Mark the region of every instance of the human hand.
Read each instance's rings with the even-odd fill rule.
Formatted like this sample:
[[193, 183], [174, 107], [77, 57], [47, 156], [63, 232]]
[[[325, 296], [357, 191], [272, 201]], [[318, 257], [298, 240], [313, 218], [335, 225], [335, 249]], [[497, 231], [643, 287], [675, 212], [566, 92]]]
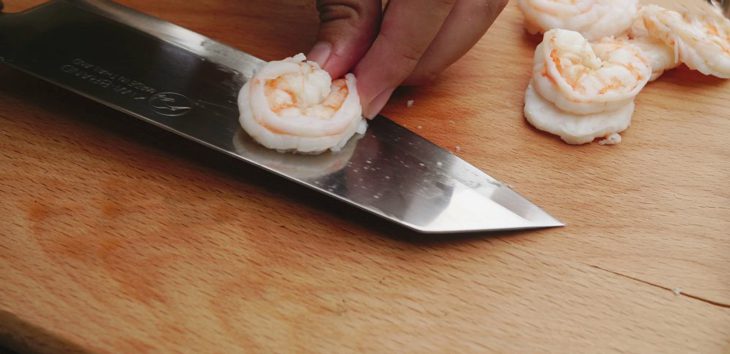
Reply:
[[358, 88], [365, 117], [372, 118], [381, 110], [396, 88], [401, 84], [414, 85], [430, 82], [442, 71], [466, 53], [483, 35], [509, 0], [389, 0], [384, 9], [380, 0], [316, 0], [321, 22], [317, 42], [308, 54], [308, 58], [317, 62], [334, 77], [341, 77], [350, 70], [358, 77]]

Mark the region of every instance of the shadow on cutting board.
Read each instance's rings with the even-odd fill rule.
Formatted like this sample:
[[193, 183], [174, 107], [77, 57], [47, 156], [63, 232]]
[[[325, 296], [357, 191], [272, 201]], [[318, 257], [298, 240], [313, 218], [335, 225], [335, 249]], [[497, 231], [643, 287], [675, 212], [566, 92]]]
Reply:
[[477, 239], [519, 235], [527, 233], [523, 231], [437, 235], [422, 234], [373, 215], [358, 208], [328, 197], [295, 183], [249, 165], [229, 156], [220, 153], [148, 124], [55, 86], [5, 67], [0, 68], [0, 94], [55, 113], [80, 125], [90, 127], [146, 147], [150, 147], [165, 154], [201, 167], [205, 169], [214, 169], [217, 175], [250, 184], [272, 195], [280, 197], [303, 208], [311, 208], [334, 216], [348, 223], [357, 224], [358, 228], [370, 230], [379, 235], [398, 241], [413, 244], [450, 244]]
[[18, 354], [75, 353], [84, 354], [90, 352], [83, 349], [77, 345], [61, 339], [53, 334], [45, 330], [28, 323], [11, 313], [0, 310], [0, 354]]

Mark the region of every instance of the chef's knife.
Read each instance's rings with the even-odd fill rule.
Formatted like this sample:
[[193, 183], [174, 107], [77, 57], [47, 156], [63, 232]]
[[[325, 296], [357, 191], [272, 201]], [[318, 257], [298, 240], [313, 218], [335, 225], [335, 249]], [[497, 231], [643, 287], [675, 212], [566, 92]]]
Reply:
[[261, 60], [198, 34], [107, 0], [54, 0], [21, 13], [0, 15], [0, 62], [58, 85], [147, 122], [395, 222], [417, 231], [429, 233], [443, 233], [536, 228], [562, 226], [560, 222], [503, 184], [455, 156], [382, 116], [372, 120], [366, 135], [353, 138], [341, 152], [310, 156], [278, 153], [261, 147], [243, 132], [238, 123], [237, 92], [260, 64]]

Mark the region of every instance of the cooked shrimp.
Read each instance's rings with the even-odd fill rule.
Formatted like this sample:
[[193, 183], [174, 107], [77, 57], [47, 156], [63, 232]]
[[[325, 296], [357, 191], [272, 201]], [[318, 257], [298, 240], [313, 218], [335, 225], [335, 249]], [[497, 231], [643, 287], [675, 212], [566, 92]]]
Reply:
[[257, 141], [268, 148], [284, 151], [293, 151], [305, 153], [318, 153], [329, 149], [335, 151], [340, 150], [355, 133], [364, 133], [367, 126], [361, 114], [361, 108], [354, 75], [348, 73], [344, 79], [332, 80], [327, 72], [323, 70], [314, 62], [307, 61], [303, 53], [281, 61], [272, 61], [263, 66], [244, 86], [239, 94], [240, 123], [245, 131]]
[[639, 15], [632, 25], [628, 33], [629, 41], [633, 44], [639, 47], [650, 60], [652, 68], [652, 76], [649, 81], [654, 81], [666, 71], [675, 68], [681, 64], [679, 57], [679, 51], [675, 41], [664, 42], [657, 37], [651, 34], [646, 26], [644, 18], [647, 14], [643, 6], [639, 11]]
[[530, 83], [525, 94], [524, 114], [527, 120], [538, 129], [560, 136], [562, 140], [569, 144], [582, 144], [589, 143], [598, 138], [610, 138], [615, 143], [621, 141], [614, 135], [623, 131], [629, 127], [635, 105], [633, 101], [613, 111], [584, 115], [575, 114], [563, 111], [539, 95]]
[[616, 110], [629, 104], [649, 80], [652, 71], [649, 61], [639, 48], [624, 41], [608, 38], [591, 44], [577, 32], [557, 29], [545, 33], [543, 42], [536, 48], [533, 72], [534, 89], [544, 98], [553, 103], [563, 111], [579, 114], [588, 114]]
[[525, 17], [525, 27], [532, 34], [545, 32], [551, 29], [565, 29], [579, 32], [591, 41], [604, 37], [622, 34], [630, 27], [638, 12], [638, 0], [518, 0], [518, 4]]
[[639, 47], [651, 63], [652, 73], [649, 81], [653, 81], [660, 77], [664, 72], [675, 68], [681, 64], [679, 60], [678, 51], [676, 46], [672, 47], [659, 40], [649, 37], [633, 37], [635, 38], [628, 39], [629, 43]]
[[706, 75], [712, 75], [722, 78], [730, 78], [730, 20], [720, 16], [698, 15], [681, 14], [655, 5], [643, 6], [640, 12], [641, 22], [638, 27], [643, 27], [647, 36], [661, 41], [670, 47], [676, 48], [680, 61], [686, 64], [689, 68], [697, 70]]

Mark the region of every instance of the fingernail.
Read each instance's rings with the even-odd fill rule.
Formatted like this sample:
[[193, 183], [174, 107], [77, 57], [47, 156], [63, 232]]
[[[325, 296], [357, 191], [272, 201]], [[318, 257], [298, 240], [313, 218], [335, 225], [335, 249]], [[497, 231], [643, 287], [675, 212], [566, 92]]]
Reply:
[[321, 66], [319, 67], [324, 67], [329, 58], [332, 51], [332, 45], [327, 42], [317, 42], [312, 48], [307, 56], [308, 60], [317, 62]]
[[382, 109], [387, 103], [395, 88], [391, 88], [385, 90], [382, 92], [372, 100], [366, 109], [364, 116], [369, 119], [374, 118]]

